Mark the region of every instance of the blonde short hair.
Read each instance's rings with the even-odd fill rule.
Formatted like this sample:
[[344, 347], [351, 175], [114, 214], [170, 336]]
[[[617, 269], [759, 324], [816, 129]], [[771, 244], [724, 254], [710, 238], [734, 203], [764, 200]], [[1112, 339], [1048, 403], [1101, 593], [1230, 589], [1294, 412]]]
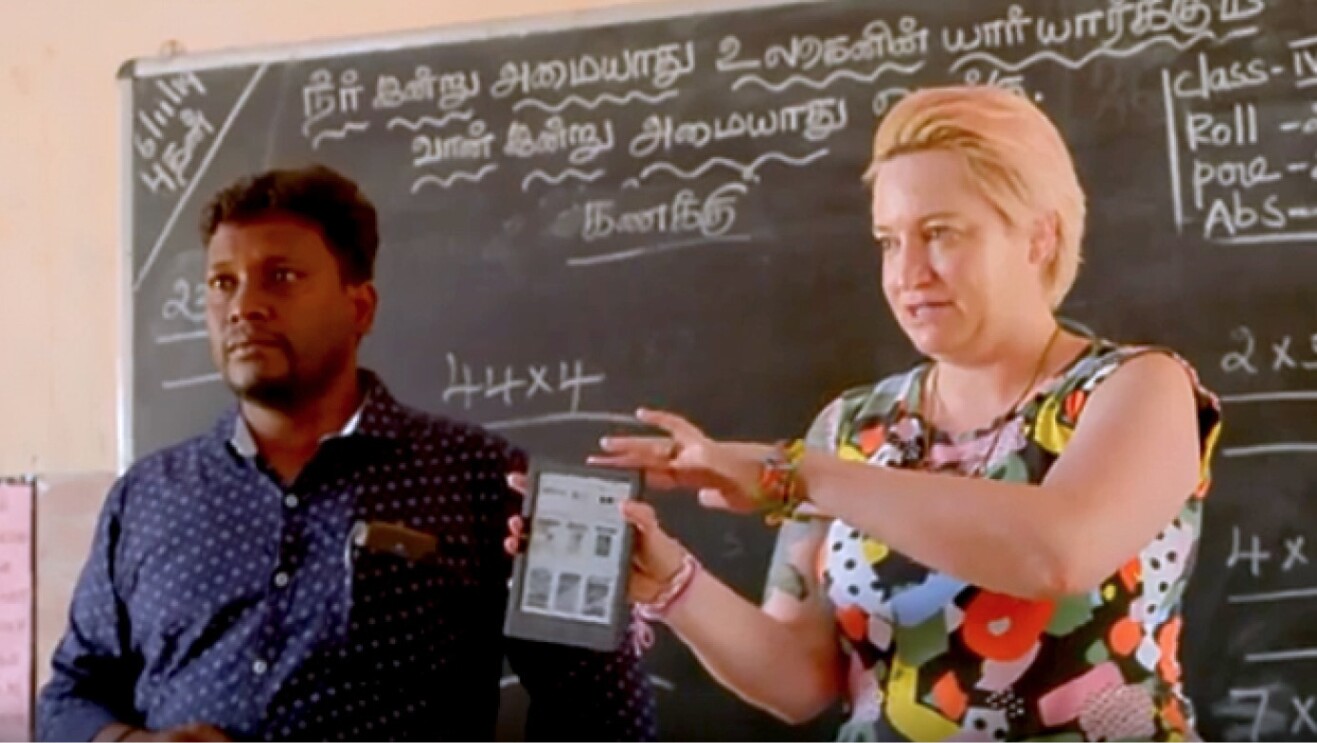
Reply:
[[1026, 97], [992, 86], [949, 86], [918, 90], [897, 103], [878, 126], [874, 139], [873, 158], [864, 178], [871, 185], [883, 163], [899, 155], [928, 150], [946, 150], [961, 154], [978, 188], [1013, 226], [1027, 226], [1036, 216], [1055, 215], [1057, 250], [1044, 272], [1045, 287], [1053, 308], [1059, 306], [1073, 285], [1080, 261], [1086, 210], [1085, 197], [1068, 148], [1052, 121]]

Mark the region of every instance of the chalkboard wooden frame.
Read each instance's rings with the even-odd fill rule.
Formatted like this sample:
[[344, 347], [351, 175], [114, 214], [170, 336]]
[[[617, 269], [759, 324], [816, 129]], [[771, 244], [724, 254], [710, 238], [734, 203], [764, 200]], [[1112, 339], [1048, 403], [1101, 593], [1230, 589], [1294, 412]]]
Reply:
[[118, 258], [119, 268], [119, 305], [117, 309], [120, 331], [117, 364], [116, 429], [117, 433], [116, 450], [117, 468], [119, 475], [128, 470], [136, 456], [133, 445], [135, 349], [136, 337], [134, 299], [134, 210], [133, 205], [134, 183], [132, 166], [134, 151], [132, 143], [134, 99], [131, 77], [125, 74], [126, 68], [121, 68], [118, 82], [120, 103], [120, 229]]
[[127, 60], [117, 72], [119, 79], [269, 62], [328, 58], [365, 52], [395, 51], [421, 46], [570, 30], [581, 30], [621, 23], [662, 20], [672, 18], [797, 5], [826, 4], [831, 0], [717, 0], [711, 3], [698, 0], [659, 0], [564, 12], [463, 23], [417, 30], [353, 36], [300, 43], [294, 42], [173, 56], [144, 57]]

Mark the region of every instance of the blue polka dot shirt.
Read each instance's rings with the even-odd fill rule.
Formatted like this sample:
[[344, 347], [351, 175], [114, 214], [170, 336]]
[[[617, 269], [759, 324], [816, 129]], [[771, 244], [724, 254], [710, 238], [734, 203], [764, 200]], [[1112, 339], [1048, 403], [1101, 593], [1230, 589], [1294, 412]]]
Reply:
[[[261, 462], [235, 409], [223, 416], [209, 433], [142, 459], [115, 484], [103, 508], [91, 552], [73, 597], [67, 631], [53, 657], [53, 674], [38, 702], [38, 738], [85, 741], [113, 721], [159, 730], [194, 722], [212, 723], [237, 739], [490, 739], [496, 730], [503, 660], [506, 656], [530, 697], [526, 735], [534, 739], [654, 739], [654, 694], [633, 652], [604, 653], [506, 638], [502, 634], [511, 562], [501, 549], [508, 516], [519, 508], [519, 498], [505, 487], [505, 473], [525, 466], [522, 454], [480, 428], [420, 413], [398, 404], [372, 374], [362, 372], [368, 388], [366, 403], [342, 434], [327, 439], [291, 485], [283, 485]], [[349, 532], [356, 521], [400, 523], [438, 538], [437, 558], [418, 562], [350, 546]]]

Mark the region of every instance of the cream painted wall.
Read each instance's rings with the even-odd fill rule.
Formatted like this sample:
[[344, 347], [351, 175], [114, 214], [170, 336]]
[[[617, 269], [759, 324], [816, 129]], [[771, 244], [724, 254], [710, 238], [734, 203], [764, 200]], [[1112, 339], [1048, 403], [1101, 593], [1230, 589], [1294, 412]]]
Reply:
[[115, 468], [119, 286], [119, 110], [115, 73], [124, 59], [157, 54], [168, 40], [176, 40], [189, 52], [367, 34], [493, 19], [531, 16], [637, 2], [633, 0], [113, 0], [0, 0], [0, 251], [0, 474], [51, 474]]

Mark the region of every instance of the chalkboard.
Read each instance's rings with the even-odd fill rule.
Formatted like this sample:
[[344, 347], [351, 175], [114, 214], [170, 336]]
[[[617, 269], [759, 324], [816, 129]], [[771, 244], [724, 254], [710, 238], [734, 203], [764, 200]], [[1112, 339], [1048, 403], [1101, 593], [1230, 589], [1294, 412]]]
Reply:
[[[201, 430], [229, 400], [209, 361], [202, 324], [202, 254], [194, 225], [203, 199], [237, 176], [272, 166], [322, 161], [357, 179], [380, 207], [384, 245], [378, 262], [382, 312], [364, 354], [405, 402], [487, 424], [537, 454], [575, 461], [605, 432], [627, 429], [630, 411], [642, 403], [686, 411], [717, 436], [774, 439], [800, 433], [823, 403], [843, 389], [904, 368], [916, 359], [882, 304], [862, 183], [875, 119], [912, 88], [955, 81], [1007, 87], [1034, 98], [1057, 119], [1073, 148], [1091, 202], [1085, 266], [1064, 313], [1117, 340], [1163, 343], [1184, 352], [1223, 399], [1226, 424], [1183, 641], [1187, 683], [1207, 737], [1287, 739], [1317, 736], [1317, 547], [1307, 541], [1317, 514], [1317, 253], [1317, 5], [1307, 0], [1057, 0], [952, 2], [855, 0], [637, 9], [218, 55], [133, 61], [123, 69], [126, 307], [131, 331], [122, 394], [124, 461]], [[722, 692], [670, 638], [653, 656], [666, 738], [828, 736], [832, 720], [796, 730], [779, 725]], [[675, 498], [662, 506], [668, 521], [715, 572], [749, 595], [759, 594], [772, 535], [753, 520], [702, 514]]]

